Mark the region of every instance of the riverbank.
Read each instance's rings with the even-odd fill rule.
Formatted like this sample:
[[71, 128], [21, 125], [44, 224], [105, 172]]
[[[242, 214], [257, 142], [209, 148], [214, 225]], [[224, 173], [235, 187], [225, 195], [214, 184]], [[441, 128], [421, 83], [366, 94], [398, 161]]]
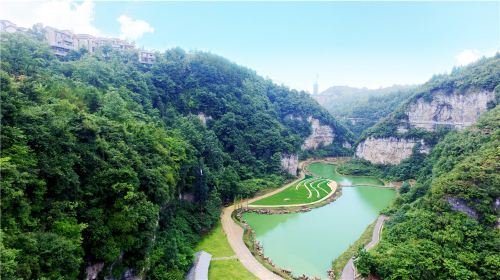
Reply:
[[[274, 265], [271, 260], [262, 253], [258, 252], [263, 250], [258, 243], [254, 242], [255, 236], [249, 226], [242, 224], [234, 220], [235, 210], [241, 209], [262, 210], [266, 212], [260, 214], [267, 214], [301, 212], [305, 212], [317, 207], [327, 205], [332, 201], [340, 197], [340, 192], [342, 188], [335, 183], [335, 190], [329, 198], [322, 201], [306, 205], [292, 205], [296, 207], [290, 207], [290, 205], [281, 205], [273, 208], [264, 206], [251, 208], [246, 208], [250, 203], [276, 194], [291, 186], [304, 178], [306, 174], [318, 177], [317, 175], [310, 172], [307, 167], [311, 164], [318, 162], [332, 164], [339, 164], [348, 160], [343, 158], [330, 158], [326, 159], [310, 159], [299, 163], [299, 177], [293, 181], [281, 187], [264, 194], [240, 202], [225, 208], [222, 217], [222, 225], [228, 239], [230, 245], [243, 266], [260, 279], [291, 279], [291, 270], [280, 268]], [[243, 227], [249, 229], [245, 231]], [[281, 276], [276, 275], [281, 273]], [[276, 272], [275, 274], [271, 270]]]
[[[378, 244], [383, 227], [384, 224], [388, 217], [384, 215], [380, 215], [377, 220], [374, 226], [371, 236], [371, 240], [363, 247], [367, 250], [369, 250]], [[343, 269], [341, 275], [340, 280], [354, 280], [358, 277], [354, 263], [354, 257], [351, 257]]]
[[304, 161], [299, 162], [299, 174], [298, 178], [279, 188], [253, 198], [242, 201], [236, 205], [234, 204], [224, 208], [221, 217], [221, 223], [227, 238], [228, 242], [243, 266], [249, 271], [257, 277], [261, 279], [271, 280], [278, 279], [283, 279], [283, 278], [272, 272], [256, 259], [244, 242], [244, 228], [234, 220], [232, 216], [234, 211], [244, 205], [248, 205], [253, 202], [273, 195], [280, 192], [294, 184], [304, 179], [307, 171], [304, 167], [313, 162], [318, 161], [322, 159], [309, 159]]

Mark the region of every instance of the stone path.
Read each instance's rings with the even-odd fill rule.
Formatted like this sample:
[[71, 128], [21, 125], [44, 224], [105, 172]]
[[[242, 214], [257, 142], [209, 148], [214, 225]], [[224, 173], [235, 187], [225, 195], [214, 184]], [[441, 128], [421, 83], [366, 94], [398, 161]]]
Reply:
[[[374, 230], [372, 234], [372, 238], [370, 242], [365, 246], [365, 249], [368, 250], [372, 248], [379, 242], [382, 229], [384, 223], [388, 218], [388, 217], [384, 215], [380, 215], [377, 220]], [[348, 262], [344, 268], [343, 268], [341, 276], [341, 280], [352, 280], [356, 279], [356, 270], [353, 262], [353, 258], [350, 258]]]

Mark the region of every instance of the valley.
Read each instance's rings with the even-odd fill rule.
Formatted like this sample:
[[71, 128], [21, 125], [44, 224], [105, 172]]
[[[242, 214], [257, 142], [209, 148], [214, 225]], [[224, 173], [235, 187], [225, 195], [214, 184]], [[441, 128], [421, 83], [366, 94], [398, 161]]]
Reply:
[[[291, 270], [295, 276], [306, 275], [310, 277], [316, 277], [327, 278], [327, 272], [331, 267], [332, 261], [342, 253], [355, 241], [359, 238], [369, 224], [375, 221], [381, 210], [389, 206], [395, 195], [395, 191], [390, 188], [385, 188], [366, 186], [343, 185], [340, 196], [335, 201], [323, 206], [304, 213], [274, 214], [270, 215], [250, 212], [243, 214], [243, 218], [256, 234], [256, 240], [262, 245], [264, 253], [269, 258], [279, 267]], [[331, 165], [322, 163], [313, 163], [306, 168], [310, 170], [325, 170], [320, 176], [338, 177]], [[355, 182], [364, 185], [365, 181]], [[312, 172], [315, 177], [320, 175]]]
[[[384, 279], [397, 280], [500, 279], [500, 56], [492, 27], [498, 20], [498, 3], [302, 2], [245, 2], [231, 3], [150, 1], [113, 2], [60, 0], [30, 3], [22, 7], [13, 1], [3, 3], [0, 12], [9, 17], [23, 10], [22, 18], [41, 20], [61, 14], [51, 21], [24, 27], [0, 18], [0, 278], [8, 280], [52, 279], [119, 280], [241, 280]], [[312, 94], [308, 88], [317, 70]], [[320, 88], [319, 80], [333, 86]], [[151, 16], [151, 24], [139, 17]]]

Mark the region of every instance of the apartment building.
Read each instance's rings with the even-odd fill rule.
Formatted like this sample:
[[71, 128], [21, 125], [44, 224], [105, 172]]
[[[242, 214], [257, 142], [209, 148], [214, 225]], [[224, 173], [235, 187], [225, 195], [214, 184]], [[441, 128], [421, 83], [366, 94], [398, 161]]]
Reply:
[[139, 62], [141, 63], [148, 64], [152, 64], [154, 63], [156, 58], [154, 53], [150, 51], [147, 51], [142, 49], [140, 50], [139, 51]]
[[20, 32], [25, 32], [29, 30], [27, 28], [19, 27], [15, 24], [7, 20], [0, 20], [0, 31], [5, 32], [11, 33]]
[[[68, 30], [61, 30], [48, 26], [43, 28], [45, 33], [45, 37], [53, 52], [58, 56], [62, 57], [68, 54], [72, 50], [78, 51], [82, 48], [87, 49], [90, 53], [94, 53], [99, 48], [105, 46], [109, 46], [118, 51], [123, 51], [135, 49], [135, 44], [118, 38], [97, 37], [87, 34], [75, 34]], [[0, 20], [0, 31], [12, 33], [19, 32], [25, 32], [29, 30], [26, 28], [19, 27], [15, 24], [7, 20]], [[155, 60], [155, 55], [153, 52], [140, 49], [138, 54], [139, 54], [139, 63], [152, 64]]]
[[44, 27], [46, 39], [54, 53], [59, 56], [65, 56], [69, 51], [78, 49], [77, 42], [75, 42], [74, 35], [71, 31], [67, 30], [59, 30], [52, 27]]

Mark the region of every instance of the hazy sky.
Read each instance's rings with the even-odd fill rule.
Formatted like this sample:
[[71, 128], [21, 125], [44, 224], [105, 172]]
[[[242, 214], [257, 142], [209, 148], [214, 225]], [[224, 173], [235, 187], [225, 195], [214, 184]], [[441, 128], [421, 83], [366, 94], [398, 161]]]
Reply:
[[224, 56], [237, 63], [253, 69], [262, 75], [293, 88], [311, 91], [317, 74], [321, 91], [332, 85], [346, 85], [371, 88], [396, 84], [422, 83], [434, 74], [449, 71], [455, 65], [468, 63], [483, 55], [492, 56], [500, 47], [500, 1], [486, 2], [261, 2], [203, 2], [79, 1], [70, 0], [37, 2], [1, 1], [0, 3], [0, 19], [8, 19], [21, 26], [30, 26], [36, 22], [72, 30], [76, 32], [120, 37], [135, 41], [138, 46], [160, 50], [178, 46], [188, 50], [204, 50]]

